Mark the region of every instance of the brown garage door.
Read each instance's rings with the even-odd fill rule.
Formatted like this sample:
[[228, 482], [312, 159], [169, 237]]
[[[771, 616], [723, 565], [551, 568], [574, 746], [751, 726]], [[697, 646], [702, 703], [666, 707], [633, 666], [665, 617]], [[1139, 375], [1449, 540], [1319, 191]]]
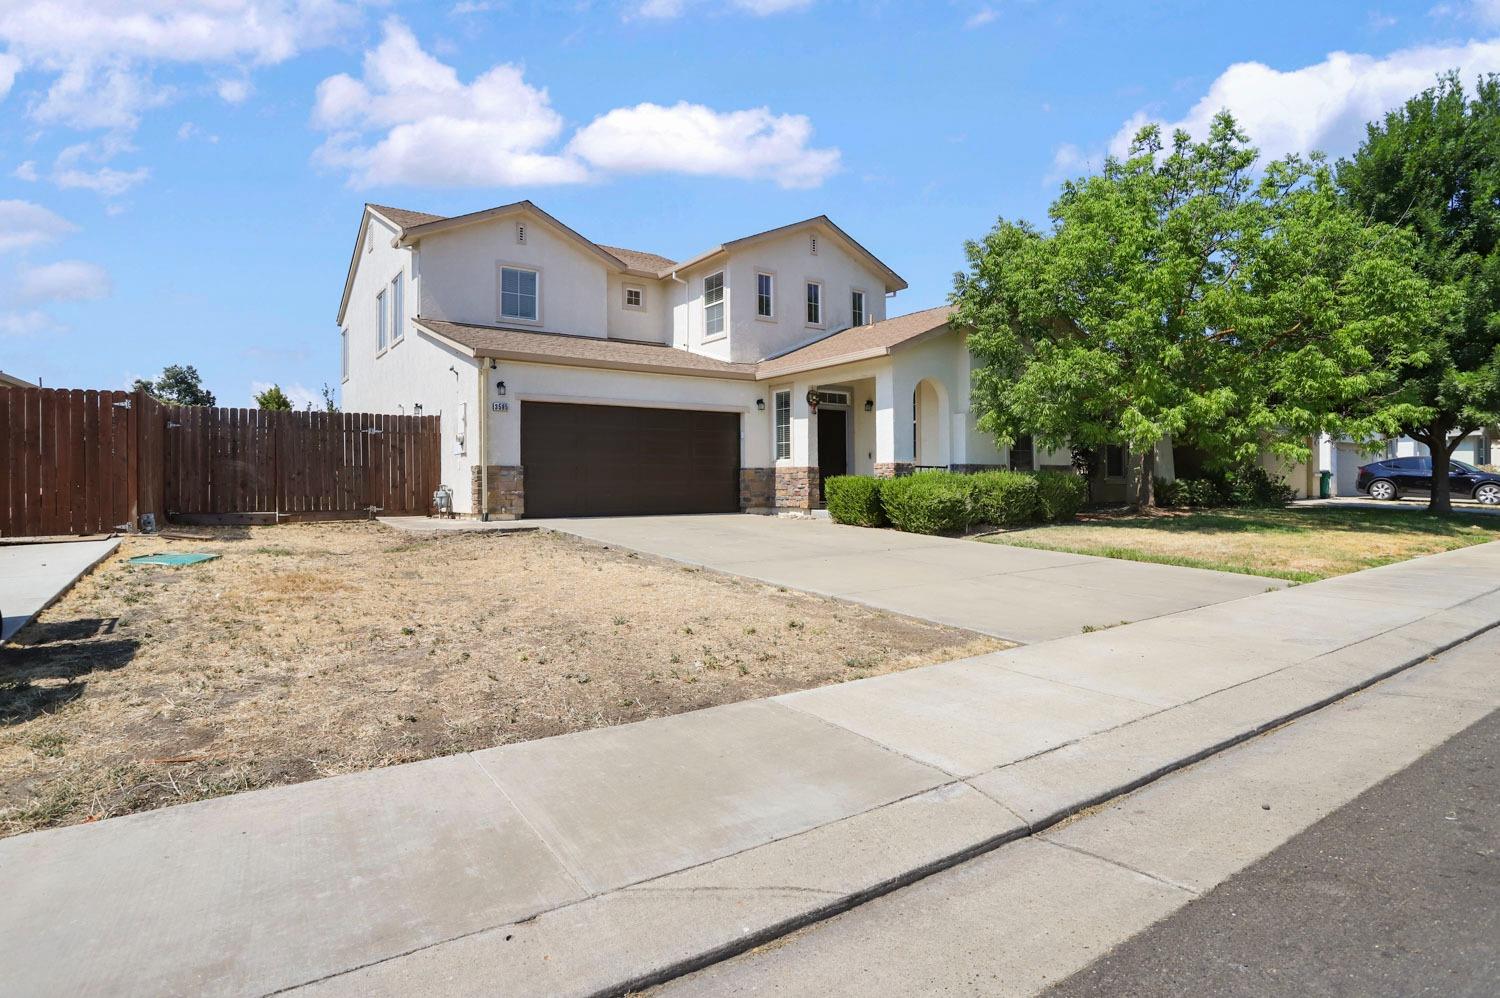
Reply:
[[595, 405], [525, 402], [521, 406], [521, 458], [524, 471], [524, 509], [528, 517], [738, 512], [739, 414], [732, 413]]

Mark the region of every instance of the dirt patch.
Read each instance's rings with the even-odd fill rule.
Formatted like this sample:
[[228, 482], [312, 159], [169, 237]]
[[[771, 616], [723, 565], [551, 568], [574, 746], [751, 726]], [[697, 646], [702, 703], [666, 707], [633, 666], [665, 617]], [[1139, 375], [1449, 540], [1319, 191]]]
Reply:
[[[114, 556], [0, 651], [0, 835], [84, 821], [259, 787], [293, 782], [669, 714], [879, 674], [1008, 647], [1003, 641], [548, 533], [409, 535], [375, 524], [301, 524], [205, 533], [199, 540], [128, 537]], [[159, 551], [219, 553], [217, 561], [181, 568], [128, 565], [127, 557]]]

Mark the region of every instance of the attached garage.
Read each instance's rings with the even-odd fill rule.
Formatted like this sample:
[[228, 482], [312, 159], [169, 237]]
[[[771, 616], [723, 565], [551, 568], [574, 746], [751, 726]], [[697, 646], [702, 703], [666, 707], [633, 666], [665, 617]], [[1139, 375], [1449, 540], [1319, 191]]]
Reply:
[[536, 402], [521, 403], [521, 452], [527, 517], [593, 516], [738, 512], [739, 506], [740, 415], [730, 412]]

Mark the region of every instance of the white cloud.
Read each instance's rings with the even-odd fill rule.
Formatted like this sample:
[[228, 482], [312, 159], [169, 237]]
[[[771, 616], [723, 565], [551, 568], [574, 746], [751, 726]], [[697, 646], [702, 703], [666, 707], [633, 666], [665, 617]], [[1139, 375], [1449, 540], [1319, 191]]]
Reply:
[[216, 85], [216, 91], [219, 97], [227, 103], [234, 104], [243, 103], [253, 92], [253, 86], [247, 79], [220, 79]]
[[528, 84], [519, 66], [498, 64], [466, 84], [453, 69], [424, 50], [401, 20], [390, 18], [380, 45], [365, 54], [361, 79], [343, 73], [325, 79], [318, 85], [313, 121], [330, 135], [315, 154], [319, 163], [346, 171], [353, 187], [398, 184], [433, 186], [516, 186], [583, 182], [598, 173], [676, 172], [692, 175], [771, 179], [785, 187], [813, 187], [839, 167], [838, 150], [808, 148], [813, 126], [804, 115], [775, 115], [767, 108], [722, 112], [683, 102], [669, 108], [649, 103], [609, 111], [575, 133], [570, 143], [558, 150], [565, 125], [545, 90]]
[[[342, 31], [359, 19], [362, 0], [131, 0], [34, 0], [0, 3], [0, 40], [9, 52], [0, 56], [0, 98], [19, 69], [32, 70], [52, 77], [49, 87], [28, 111], [37, 122], [86, 129], [135, 129], [143, 112], [172, 98], [174, 91], [153, 81], [152, 68], [166, 64], [229, 67], [236, 71], [283, 62], [302, 51], [338, 40]], [[228, 79], [217, 84], [221, 96], [233, 102], [249, 95], [248, 82]]]
[[[679, 17], [691, 7], [703, 6], [703, 0], [641, 0], [631, 6], [630, 16], [651, 19], [671, 19]], [[759, 16], [766, 16], [804, 9], [812, 5], [815, 0], [727, 0], [728, 7]]]
[[720, 113], [702, 105], [681, 102], [669, 108], [649, 103], [609, 111], [578, 131], [568, 149], [600, 171], [623, 173], [667, 172], [746, 179], [771, 179], [784, 188], [816, 187], [839, 168], [840, 154], [836, 148], [809, 148], [813, 128], [807, 116], [786, 114], [777, 115], [765, 108]]
[[22, 200], [0, 200], [0, 251], [29, 247], [58, 239], [75, 231], [77, 227], [43, 206]]
[[38, 180], [39, 176], [36, 167], [35, 161], [31, 160], [27, 160], [19, 164], [12, 173], [15, 178], [28, 182], [34, 182]]
[[965, 29], [974, 29], [991, 23], [997, 20], [999, 16], [998, 12], [992, 6], [983, 6], [965, 21]]
[[1471, 7], [1473, 16], [1483, 23], [1491, 25], [1500, 25], [1500, 0], [1473, 0]]
[[42, 334], [63, 332], [67, 328], [48, 314], [40, 310], [0, 312], [0, 337], [22, 337]]
[[15, 79], [21, 68], [21, 59], [7, 53], [0, 53], [0, 99], [4, 99], [12, 87]]
[[[349, 171], [352, 184], [362, 187], [397, 183], [442, 186], [520, 185], [575, 182], [586, 179], [586, 170], [575, 161], [543, 151], [562, 133], [563, 120], [551, 106], [546, 91], [527, 85], [518, 66], [499, 64], [467, 84], [460, 81], [455, 70], [423, 51], [410, 30], [395, 17], [387, 20], [381, 45], [365, 54], [362, 80], [343, 73], [323, 80], [317, 88], [314, 123], [333, 132], [316, 154], [320, 162]], [[384, 131], [372, 142], [366, 133]]]
[[1101, 157], [1090, 154], [1070, 143], [1063, 143], [1055, 151], [1051, 168], [1043, 180], [1044, 185], [1048, 186], [1086, 174], [1099, 165], [1098, 161]]
[[65, 260], [49, 264], [22, 267], [18, 273], [18, 299], [24, 302], [33, 303], [98, 300], [109, 296], [112, 290], [112, 282], [107, 271], [99, 265], [79, 260]]
[[201, 140], [210, 144], [215, 144], [219, 142], [219, 135], [208, 132], [194, 122], [188, 121], [180, 125], [176, 134], [179, 141]]
[[[1267, 158], [1317, 150], [1337, 155], [1350, 153], [1364, 136], [1364, 125], [1433, 83], [1438, 74], [1456, 67], [1467, 82], [1482, 73], [1500, 71], [1500, 39], [1455, 46], [1422, 46], [1399, 50], [1383, 57], [1334, 51], [1319, 63], [1286, 72], [1254, 62], [1233, 64], [1212, 82], [1207, 92], [1182, 118], [1165, 124], [1168, 133], [1179, 127], [1201, 138], [1216, 112], [1228, 108]], [[1123, 155], [1140, 124], [1157, 117], [1142, 110], [1125, 123], [1110, 142], [1111, 153]]]

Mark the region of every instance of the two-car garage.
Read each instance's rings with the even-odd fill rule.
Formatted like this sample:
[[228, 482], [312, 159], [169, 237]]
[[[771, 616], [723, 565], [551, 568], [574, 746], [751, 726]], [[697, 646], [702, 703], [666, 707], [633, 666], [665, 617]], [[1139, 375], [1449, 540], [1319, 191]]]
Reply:
[[521, 403], [520, 443], [527, 517], [595, 516], [735, 512], [739, 511], [740, 415], [735, 412], [525, 401]]

